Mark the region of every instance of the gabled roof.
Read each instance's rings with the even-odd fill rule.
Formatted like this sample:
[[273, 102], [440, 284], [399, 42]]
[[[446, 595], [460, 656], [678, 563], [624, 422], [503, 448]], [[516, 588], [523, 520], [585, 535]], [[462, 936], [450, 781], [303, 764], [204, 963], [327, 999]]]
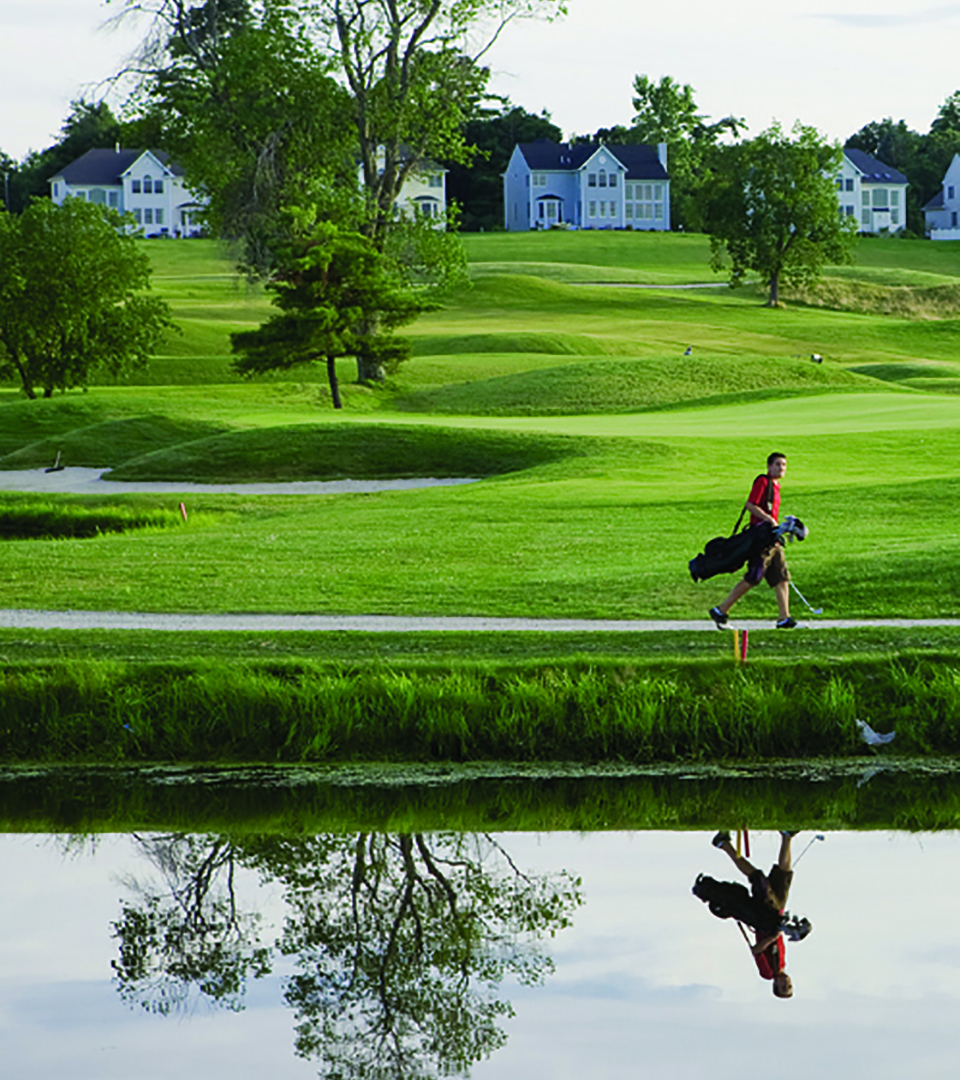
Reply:
[[[578, 171], [602, 148], [600, 143], [579, 143], [575, 144], [557, 143], [544, 138], [532, 143], [517, 144], [519, 149], [530, 169], [536, 171]], [[660, 162], [656, 148], [648, 145], [603, 145], [603, 147], [627, 170], [626, 179], [668, 180], [669, 176]]]
[[863, 151], [846, 147], [844, 154], [851, 163], [863, 174], [861, 180], [867, 182], [880, 182], [902, 184], [908, 184], [907, 177], [892, 167], [882, 162]]
[[943, 209], [945, 205], [942, 187], [922, 208], [923, 211]]
[[[120, 185], [122, 175], [146, 152], [140, 149], [127, 150], [105, 149], [91, 149], [61, 170], [57, 175], [70, 184]], [[183, 170], [177, 165], [171, 162], [168, 155], [162, 151], [150, 150], [151, 155], [177, 176], [183, 175]]]

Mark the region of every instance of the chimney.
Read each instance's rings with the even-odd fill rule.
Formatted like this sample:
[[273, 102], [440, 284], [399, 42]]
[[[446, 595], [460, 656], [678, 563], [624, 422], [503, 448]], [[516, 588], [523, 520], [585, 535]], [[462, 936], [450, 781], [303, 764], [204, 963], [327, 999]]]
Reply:
[[667, 171], [667, 144], [663, 142], [658, 143], [657, 151], [658, 159], [665, 171]]

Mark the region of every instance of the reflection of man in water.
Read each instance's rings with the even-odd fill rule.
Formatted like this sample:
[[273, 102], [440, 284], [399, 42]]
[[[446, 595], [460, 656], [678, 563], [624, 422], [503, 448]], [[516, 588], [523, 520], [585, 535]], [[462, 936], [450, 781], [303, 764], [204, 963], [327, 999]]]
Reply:
[[[793, 876], [791, 865], [791, 842], [795, 833], [782, 831], [778, 861], [766, 875], [737, 853], [732, 844], [729, 832], [719, 832], [712, 841], [713, 845], [726, 853], [749, 882], [753, 898], [782, 916], [786, 905]], [[772, 980], [773, 993], [778, 997], [788, 998], [793, 996], [792, 980], [785, 970], [785, 948], [782, 932], [770, 933], [755, 929], [755, 943], [750, 947], [761, 977]]]

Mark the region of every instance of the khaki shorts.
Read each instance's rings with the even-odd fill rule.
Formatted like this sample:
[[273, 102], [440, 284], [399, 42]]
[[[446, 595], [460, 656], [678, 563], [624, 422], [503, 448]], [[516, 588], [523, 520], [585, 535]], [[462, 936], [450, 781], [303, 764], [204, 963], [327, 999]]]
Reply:
[[743, 580], [751, 585], [757, 585], [761, 580], [765, 580], [772, 589], [782, 582], [789, 582], [790, 576], [782, 545], [777, 543], [761, 552], [757, 558], [750, 561]]
[[775, 863], [767, 876], [757, 869], [749, 877], [752, 894], [758, 899], [767, 903], [781, 913], [786, 906], [793, 877], [793, 871], [784, 871]]

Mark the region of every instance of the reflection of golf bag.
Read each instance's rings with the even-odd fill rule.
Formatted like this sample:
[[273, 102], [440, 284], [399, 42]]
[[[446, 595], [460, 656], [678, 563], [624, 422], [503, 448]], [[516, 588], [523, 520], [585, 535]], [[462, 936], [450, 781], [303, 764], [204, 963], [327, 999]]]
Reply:
[[732, 918], [765, 935], [778, 933], [781, 927], [781, 915], [774, 908], [753, 896], [746, 887], [738, 883], [718, 881], [707, 875], [701, 874], [697, 878], [692, 890], [694, 895], [707, 904], [712, 914], [721, 919]]
[[728, 537], [716, 537], [707, 542], [704, 550], [688, 563], [689, 570], [694, 582], [704, 580], [723, 573], [734, 573], [750, 560], [752, 556], [770, 547], [775, 541], [774, 529], [769, 523], [764, 522]]

